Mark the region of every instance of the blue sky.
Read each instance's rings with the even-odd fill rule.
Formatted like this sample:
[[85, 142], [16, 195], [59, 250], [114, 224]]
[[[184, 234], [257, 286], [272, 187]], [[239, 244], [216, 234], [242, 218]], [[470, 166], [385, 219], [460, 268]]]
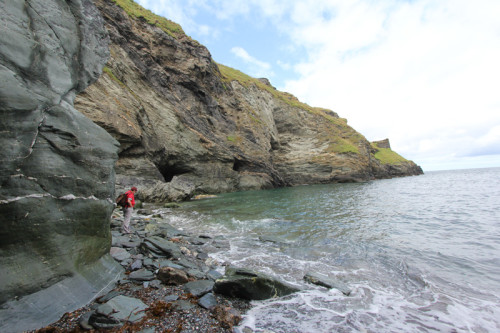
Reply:
[[500, 167], [500, 18], [500, 1], [494, 0], [277, 0], [135, 0], [140, 4], [158, 14], [179, 23], [187, 34], [207, 47], [215, 61], [240, 70], [254, 77], [266, 77], [280, 90], [289, 92], [310, 105], [334, 110], [370, 141], [389, 138], [393, 149], [423, 167], [423, 171], [481, 167]]

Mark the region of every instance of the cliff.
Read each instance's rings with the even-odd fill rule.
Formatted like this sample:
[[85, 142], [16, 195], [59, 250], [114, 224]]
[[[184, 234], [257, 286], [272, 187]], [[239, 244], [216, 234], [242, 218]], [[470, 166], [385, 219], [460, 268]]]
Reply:
[[[110, 36], [110, 58], [100, 79], [76, 98], [75, 107], [111, 134], [121, 145], [116, 169], [118, 186], [138, 185], [143, 199], [160, 201], [185, 199], [195, 194], [266, 188], [303, 184], [357, 181], [420, 174], [421, 170], [417, 165], [400, 157], [387, 159], [387, 154], [393, 153], [390, 149], [371, 144], [333, 111], [308, 106], [289, 94], [278, 91], [265, 79], [254, 79], [238, 71], [214, 62], [206, 48], [184, 34], [181, 27], [142, 8], [128, 0], [109, 1], [95, 0], [96, 4], [103, 16]], [[383, 159], [376, 153], [384, 149]]]
[[99, 291], [103, 290], [121, 269], [108, 255], [111, 239], [109, 223], [114, 195], [114, 165], [117, 158], [118, 143], [105, 131], [73, 108], [74, 96], [96, 80], [109, 56], [107, 35], [98, 11], [89, 0], [40, 0], [22, 1], [0, 1], [2, 32], [0, 36], [0, 127], [1, 136], [0, 165], [0, 305], [0, 332], [22, 331], [55, 320], [68, 308], [83, 306]]

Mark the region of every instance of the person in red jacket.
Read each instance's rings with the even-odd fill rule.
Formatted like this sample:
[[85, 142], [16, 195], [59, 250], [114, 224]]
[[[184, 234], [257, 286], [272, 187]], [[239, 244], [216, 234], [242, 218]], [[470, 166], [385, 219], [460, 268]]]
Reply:
[[130, 227], [130, 223], [131, 217], [133, 210], [134, 205], [135, 207], [135, 193], [137, 192], [137, 188], [132, 186], [131, 190], [127, 191], [126, 194], [127, 198], [127, 202], [123, 209], [124, 220], [123, 221], [123, 232], [128, 234], [131, 233]]

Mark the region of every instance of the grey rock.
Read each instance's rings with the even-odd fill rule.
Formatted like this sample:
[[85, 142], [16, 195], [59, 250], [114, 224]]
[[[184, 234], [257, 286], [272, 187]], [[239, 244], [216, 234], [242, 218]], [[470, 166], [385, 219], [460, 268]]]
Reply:
[[210, 310], [214, 308], [218, 305], [218, 303], [213, 293], [208, 293], [199, 299], [198, 304], [204, 308]]
[[145, 239], [141, 246], [145, 247], [154, 253], [159, 253], [163, 254], [168, 258], [178, 258], [182, 256], [182, 254], [178, 245], [161, 237], [153, 236]]
[[93, 329], [93, 327], [90, 323], [89, 321], [91, 316], [96, 312], [93, 311], [88, 311], [79, 318], [79, 326], [85, 330], [89, 330]]
[[100, 303], [105, 303], [112, 299], [113, 298], [117, 296], [122, 295], [122, 292], [114, 290], [110, 292], [103, 296], [98, 298], [97, 301]]
[[135, 271], [141, 269], [143, 267], [142, 262], [142, 260], [140, 259], [138, 259], [133, 262], [132, 263], [130, 266], [130, 270]]
[[122, 325], [119, 320], [100, 313], [95, 312], [93, 313], [92, 313], [88, 321], [88, 324], [92, 326], [93, 328], [98, 329], [108, 329], [120, 326]]
[[161, 268], [162, 267], [169, 267], [182, 270], [184, 267], [180, 265], [176, 264], [173, 262], [169, 260], [161, 260], [158, 262], [158, 266]]
[[[2, 29], [0, 36], [0, 109], [2, 116], [0, 127], [2, 148], [0, 152], [0, 214], [3, 222], [0, 249], [0, 305], [13, 298], [33, 294], [72, 276], [80, 275], [87, 265], [93, 265], [108, 253], [110, 240], [109, 221], [113, 206], [115, 174], [114, 165], [117, 159], [118, 143], [105, 131], [75, 109], [73, 105], [75, 95], [97, 79], [109, 56], [108, 37], [102, 17], [90, 0], [59, 1], [53, 0], [34, 0], [30, 1], [1, 1], [0, 6], [0, 25]], [[43, 308], [44, 315], [38, 324], [43, 325], [51, 318], [74, 309], [70, 305], [61, 312], [55, 313], [58, 304]], [[24, 323], [16, 327], [20, 330], [29, 330], [32, 323], [25, 313]], [[0, 331], [8, 331], [5, 325], [17, 325], [13, 318], [7, 323], [1, 319]], [[89, 299], [91, 294], [74, 296]]]
[[264, 274], [245, 269], [230, 267], [226, 268], [226, 274], [223, 278], [216, 280], [213, 290], [216, 293], [231, 297], [235, 297], [250, 300], [261, 300], [284, 296], [299, 291], [299, 289]]
[[178, 300], [179, 296], [175, 295], [169, 295], [165, 297], [164, 300], [164, 301], [168, 303], [168, 302], [172, 302]]
[[130, 258], [131, 257], [130, 253], [126, 250], [122, 248], [115, 247], [111, 247], [110, 249], [110, 253], [113, 258], [118, 261], [123, 261]]
[[211, 270], [206, 274], [209, 279], [214, 280], [214, 281], [223, 277], [223, 274], [215, 270]]
[[188, 275], [193, 277], [193, 278], [201, 280], [207, 278], [206, 274], [199, 270], [200, 269], [196, 269], [188, 268], [190, 269], [186, 269], [186, 271]]
[[150, 271], [145, 269], [139, 269], [141, 270], [134, 271], [129, 274], [128, 278], [133, 281], [150, 281], [154, 279], [155, 279], [155, 275]]
[[206, 294], [212, 290], [214, 286], [214, 282], [210, 280], [195, 280], [197, 281], [192, 281], [185, 284], [184, 286], [184, 290], [189, 293], [197, 297], [200, 297]]
[[143, 302], [138, 299], [125, 296], [121, 295], [112, 299], [106, 303], [100, 306], [97, 310], [98, 313], [103, 314], [111, 318], [121, 322], [128, 321], [133, 322], [137, 322], [145, 316], [145, 312], [144, 311], [147, 307]]
[[173, 309], [177, 310], [178, 311], [188, 311], [196, 307], [196, 305], [186, 300], [178, 300], [174, 302], [173, 303]]
[[304, 278], [305, 281], [314, 284], [325, 287], [329, 289], [335, 288], [341, 291], [344, 295], [349, 296], [352, 290], [343, 282], [318, 273], [310, 272], [305, 275]]

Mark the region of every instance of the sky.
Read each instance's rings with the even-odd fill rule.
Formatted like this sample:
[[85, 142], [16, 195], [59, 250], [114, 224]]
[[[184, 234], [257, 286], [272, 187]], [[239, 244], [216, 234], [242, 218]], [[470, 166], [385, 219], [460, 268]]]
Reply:
[[144, 7], [181, 25], [187, 34], [207, 47], [216, 62], [232, 67], [256, 78], [265, 77], [279, 90], [289, 92], [311, 106], [331, 109], [347, 120], [352, 127], [371, 141], [389, 138], [393, 150], [421, 166], [426, 171], [500, 166], [500, 0], [228, 0], [134, 0]]

